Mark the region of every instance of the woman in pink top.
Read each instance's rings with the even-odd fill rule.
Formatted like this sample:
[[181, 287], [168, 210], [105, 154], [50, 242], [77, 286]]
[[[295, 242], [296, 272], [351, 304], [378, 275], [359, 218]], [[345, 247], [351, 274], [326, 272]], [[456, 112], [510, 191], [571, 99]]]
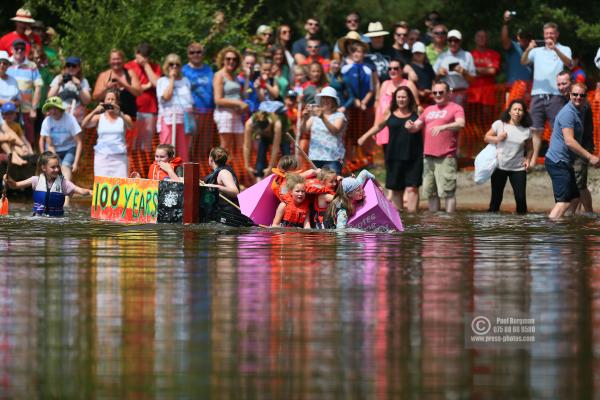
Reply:
[[[401, 86], [408, 86], [418, 102], [418, 92], [414, 83], [406, 78], [403, 72], [404, 66], [403, 62], [399, 60], [392, 60], [389, 65], [389, 73], [390, 79], [383, 82], [380, 87], [377, 97], [375, 115], [375, 125], [383, 121], [385, 113], [389, 110], [394, 91]], [[376, 136], [376, 143], [384, 147], [384, 155], [385, 153], [385, 148], [389, 140], [389, 132], [387, 127], [384, 127]], [[420, 105], [418, 103], [419, 111], [421, 111]]]

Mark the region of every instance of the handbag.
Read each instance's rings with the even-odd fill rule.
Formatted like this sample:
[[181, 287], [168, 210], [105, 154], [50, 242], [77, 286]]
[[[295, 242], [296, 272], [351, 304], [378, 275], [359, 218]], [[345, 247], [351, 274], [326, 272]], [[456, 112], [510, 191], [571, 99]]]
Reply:
[[482, 184], [489, 180], [494, 172], [498, 165], [497, 156], [497, 150], [496, 145], [490, 143], [477, 155], [474, 161], [475, 170], [474, 175], [474, 180], [476, 184]]

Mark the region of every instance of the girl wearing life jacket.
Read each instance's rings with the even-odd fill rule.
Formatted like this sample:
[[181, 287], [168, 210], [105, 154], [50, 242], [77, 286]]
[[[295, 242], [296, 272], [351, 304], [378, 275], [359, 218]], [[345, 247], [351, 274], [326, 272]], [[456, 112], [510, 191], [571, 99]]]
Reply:
[[67, 179], [63, 177], [58, 156], [52, 152], [47, 151], [41, 154], [38, 163], [39, 176], [34, 176], [22, 181], [16, 181], [4, 174], [3, 180], [8, 187], [21, 189], [29, 187], [33, 187], [33, 215], [44, 215], [54, 217], [62, 217], [64, 213], [65, 196], [71, 196], [76, 193], [82, 195], [92, 195], [92, 191], [77, 186]]
[[316, 170], [311, 169], [301, 172], [298, 169], [298, 163], [295, 157], [290, 155], [283, 155], [280, 159], [276, 168], [270, 169], [275, 176], [271, 184], [271, 188], [280, 201], [282, 201], [282, 195], [287, 193], [286, 184], [286, 174], [290, 172], [298, 173], [303, 177], [307, 179], [316, 175]]
[[368, 170], [362, 170], [357, 178], [350, 177], [343, 178], [336, 191], [336, 195], [330, 203], [327, 209], [324, 220], [324, 227], [327, 229], [335, 229], [340, 230], [346, 228], [348, 220], [354, 215], [355, 209], [364, 199], [364, 193], [363, 186], [367, 179], [372, 179], [378, 185], [373, 175]]
[[294, 173], [288, 173], [286, 179], [286, 187], [288, 192], [282, 196], [283, 200], [278, 207], [272, 225], [274, 227], [292, 227], [310, 229], [310, 201], [306, 195], [305, 179], [301, 175]]
[[148, 179], [159, 180], [169, 180], [179, 182], [183, 182], [183, 172], [182, 159], [179, 157], [175, 157], [175, 148], [170, 144], [159, 144], [156, 149], [155, 154], [155, 160], [151, 165], [148, 172]]
[[335, 171], [328, 167], [323, 167], [317, 174], [317, 178], [307, 180], [306, 185], [306, 190], [307, 194], [313, 195], [314, 199], [311, 212], [311, 225], [317, 229], [324, 229], [324, 218], [329, 204], [334, 198], [338, 184], [338, 177]]

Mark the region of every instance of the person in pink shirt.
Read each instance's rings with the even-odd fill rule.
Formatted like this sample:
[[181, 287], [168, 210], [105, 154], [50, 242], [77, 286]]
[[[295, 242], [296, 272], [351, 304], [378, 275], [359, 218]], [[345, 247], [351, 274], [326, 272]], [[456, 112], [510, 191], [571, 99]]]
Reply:
[[35, 43], [41, 46], [43, 45], [40, 37], [34, 33], [27, 35], [26, 31], [28, 30], [35, 21], [32, 17], [31, 13], [28, 9], [22, 8], [17, 10], [15, 17], [10, 19], [15, 22], [15, 31], [7, 33], [0, 38], [0, 50], [7, 51], [11, 57], [13, 53], [12, 45], [15, 40], [20, 39], [26, 43], [25, 54], [28, 58], [31, 48], [31, 44]]
[[445, 198], [445, 210], [449, 213], [456, 211], [456, 199], [455, 195], [457, 174], [457, 162], [456, 158], [458, 145], [458, 133], [465, 125], [465, 118], [464, 109], [459, 105], [450, 101], [450, 92], [448, 84], [442, 81], [438, 81], [433, 84], [432, 93], [435, 104], [426, 108], [416, 121], [407, 121], [405, 126], [408, 131], [412, 133], [423, 130], [424, 144], [423, 197], [428, 198], [429, 211], [438, 211], [440, 207], [440, 198]]

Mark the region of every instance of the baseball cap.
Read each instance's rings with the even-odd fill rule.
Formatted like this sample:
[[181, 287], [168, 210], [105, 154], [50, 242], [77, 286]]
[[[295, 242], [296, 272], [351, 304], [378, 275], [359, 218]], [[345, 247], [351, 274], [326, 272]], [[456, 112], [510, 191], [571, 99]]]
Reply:
[[12, 46], [14, 47], [18, 45], [21, 45], [26, 46], [26, 44], [25, 40], [18, 38], [12, 42]]
[[422, 42], [418, 41], [414, 43], [412, 47], [412, 53], [425, 53], [425, 46]]
[[1, 113], [17, 112], [17, 109], [15, 104], [11, 102], [7, 102], [3, 104], [1, 108]]
[[462, 36], [461, 32], [455, 29], [449, 31], [447, 37], [448, 39], [453, 38], [455, 38], [459, 40], [462, 40]]
[[10, 63], [11, 63], [10, 58], [7, 52], [5, 51], [0, 51], [0, 62], [1, 60], [8, 61]]
[[65, 64], [71, 64], [80, 65], [81, 63], [81, 59], [78, 57], [72, 56], [66, 57]]

